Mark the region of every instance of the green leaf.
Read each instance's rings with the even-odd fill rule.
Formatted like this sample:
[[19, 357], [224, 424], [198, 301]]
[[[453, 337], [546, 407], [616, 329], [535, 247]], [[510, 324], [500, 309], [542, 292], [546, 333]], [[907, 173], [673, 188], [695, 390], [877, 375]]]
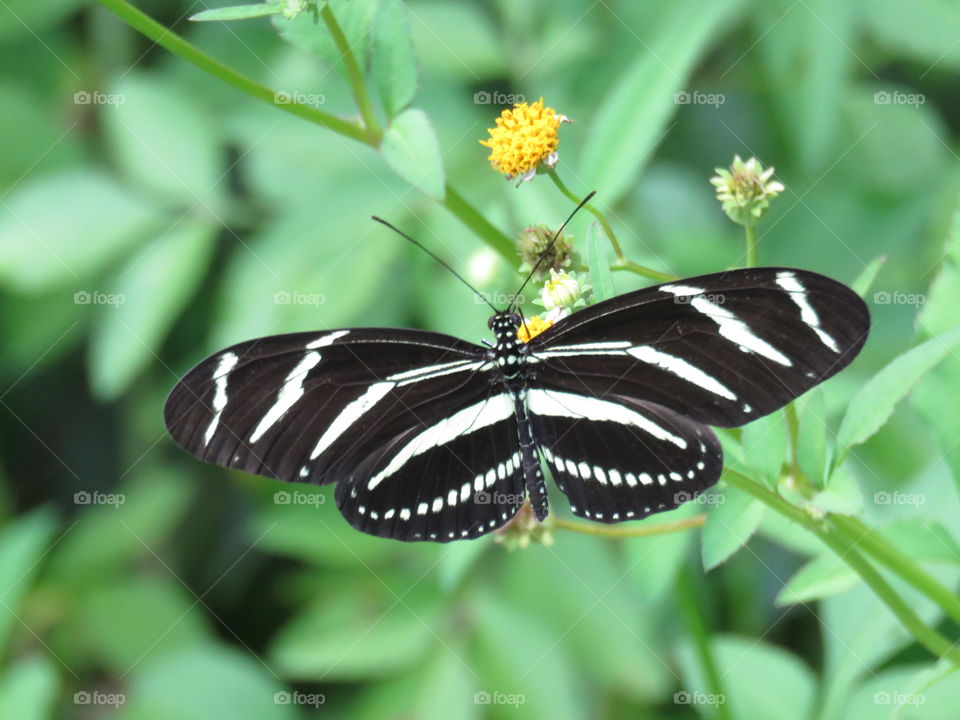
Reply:
[[[751, 638], [722, 635], [715, 636], [711, 644], [716, 663], [722, 672], [724, 703], [731, 718], [755, 720], [805, 720], [811, 717], [816, 693], [817, 683], [809, 667], [793, 654], [774, 645]], [[686, 693], [689, 697], [688, 701], [675, 696], [674, 702], [692, 703], [700, 698], [696, 705], [709, 712], [712, 708], [707, 702], [710, 690], [694, 649], [688, 642], [680, 647], [679, 657], [682, 680], [680, 693]]]
[[97, 273], [162, 220], [159, 210], [106, 175], [93, 171], [68, 171], [19, 185], [4, 201], [5, 211], [0, 219], [0, 282], [16, 291], [34, 293], [57, 288], [70, 287], [69, 293], [102, 290], [92, 283]]
[[144, 557], [153, 558], [150, 550], [160, 546], [181, 520], [194, 491], [194, 485], [186, 476], [163, 469], [137, 473], [134, 480], [123, 487], [124, 502], [117, 507], [112, 505], [84, 506], [77, 523], [51, 553], [49, 573], [60, 586], [70, 586], [71, 591], [100, 582], [102, 578], [122, 570], [127, 564]]
[[887, 540], [904, 554], [918, 562], [954, 564], [960, 563], [960, 548], [948, 529], [939, 522], [921, 517], [914, 517], [894, 521], [878, 530]]
[[[541, 617], [522, 611], [513, 605], [510, 597], [486, 594], [473, 600], [471, 616], [475, 618], [475, 647], [473, 664], [479, 676], [474, 683], [474, 693], [501, 693], [505, 696], [523, 697], [518, 717], [579, 719], [588, 717], [586, 689], [566, 646], [556, 641], [557, 635], [571, 628], [554, 628]], [[516, 712], [517, 707], [504, 702], [503, 708]], [[569, 577], [569, 582], [578, 582], [574, 577]]]
[[860, 582], [860, 577], [842, 560], [832, 553], [819, 556], [805, 564], [790, 578], [777, 595], [776, 602], [780, 606], [814, 601], [836, 595], [849, 589]]
[[400, 602], [375, 579], [372, 585], [354, 578], [344, 577], [335, 592], [315, 600], [284, 625], [271, 641], [268, 664], [286, 677], [299, 680], [313, 680], [321, 676], [327, 681], [349, 681], [391, 675], [421, 662], [436, 639], [432, 628], [439, 622], [437, 609], [426, 592], [413, 592]]
[[48, 720], [52, 718], [58, 691], [59, 680], [56, 668], [52, 665], [52, 661], [42, 656], [36, 656], [21, 660], [7, 666], [7, 670], [0, 678], [0, 717], [21, 720]]
[[203, 606], [196, 603], [194, 596], [173, 577], [146, 576], [112, 579], [98, 584], [72, 598], [76, 613], [72, 618], [69, 627], [72, 632], [71, 641], [75, 651], [83, 652], [85, 656], [120, 677], [141, 661], [153, 661], [165, 655], [183, 653], [197, 645], [213, 639], [206, 622]]
[[863, 12], [861, 16], [866, 29], [878, 43], [897, 55], [915, 58], [927, 69], [940, 66], [944, 71], [960, 67], [960, 46], [955, 42], [960, 33], [960, 8], [949, 0], [924, 0], [907, 6], [895, 0], [877, 0], [871, 4], [869, 12]]
[[380, 286], [389, 280], [393, 261], [403, 248], [403, 242], [387, 233], [379, 234], [371, 231], [370, 210], [387, 192], [367, 186], [365, 193], [352, 184], [332, 189], [323, 194], [325, 206], [338, 207], [339, 213], [319, 215], [315, 206], [305, 205], [285, 212], [275, 220], [264, 225], [229, 258], [220, 291], [217, 317], [210, 342], [212, 350], [258, 335], [336, 327], [363, 322], [371, 307], [380, 302]]
[[609, 242], [598, 223], [594, 222], [587, 228], [586, 245], [587, 257], [591, 280], [596, 301], [602, 301], [612, 298], [615, 294], [612, 275], [609, 262]]
[[398, 175], [434, 199], [442, 200], [444, 195], [445, 176], [442, 155], [438, 139], [428, 117], [422, 110], [410, 109], [395, 117], [385, 132], [380, 148], [382, 156]]
[[775, 412], [754, 421], [743, 427], [741, 434], [741, 442], [746, 461], [756, 474], [770, 487], [775, 487], [779, 480], [787, 449], [787, 431], [782, 412]]
[[[288, 19], [276, 14], [271, 20], [285, 40], [302, 49], [317, 55], [327, 62], [345, 72], [345, 66], [341, 59], [340, 53], [324, 22], [315, 18], [313, 13], [305, 12]], [[365, 69], [370, 42], [371, 25], [377, 10], [378, 0], [327, 0], [327, 4], [337, 21], [360, 68]]]
[[156, 193], [160, 199], [171, 204], [215, 208], [222, 203], [225, 181], [222, 177], [223, 162], [219, 134], [213, 119], [205, 111], [196, 98], [174, 83], [143, 72], [127, 73], [110, 91], [124, 101], [113, 107], [105, 107], [101, 113], [109, 152], [127, 178], [138, 185]]
[[417, 83], [417, 68], [407, 15], [407, 10], [403, 2], [393, 0], [388, 2], [374, 28], [374, 50], [372, 58], [372, 69], [381, 100], [388, 116], [392, 118], [410, 103], [416, 91]]
[[11, 40], [22, 37], [33, 40], [48, 31], [51, 26], [86, 4], [81, 0], [7, 0], [0, 15], [0, 39], [6, 47], [12, 47]]
[[827, 421], [824, 395], [821, 388], [817, 387], [796, 401], [796, 406], [799, 425], [797, 436], [797, 459], [802, 472], [818, 487], [822, 487], [826, 482], [827, 442]]
[[863, 511], [864, 505], [863, 495], [854, 477], [843, 468], [838, 468], [831, 476], [824, 489], [816, 493], [810, 502], [810, 506], [819, 513], [832, 513], [846, 515], [858, 515]]
[[751, 496], [728, 485], [712, 496], [714, 503], [709, 509], [707, 515], [707, 523], [702, 534], [702, 545], [701, 552], [704, 569], [709, 571], [724, 562], [745, 544], [758, 528], [765, 514], [765, 505]]
[[866, 299], [880, 271], [886, 262], [887, 256], [879, 256], [868, 263], [851, 285], [852, 288], [857, 294]]
[[598, 190], [607, 204], [614, 205], [634, 184], [639, 173], [667, 128], [668, 121], [678, 108], [674, 101], [674, 94], [683, 90], [687, 78], [708, 48], [712, 37], [732, 20], [743, 3], [738, 0], [720, 0], [704, 5], [696, 0], [681, 0], [663, 6], [657, 21], [645, 34], [646, 40], [637, 43], [637, 58], [623, 71], [593, 114], [593, 124], [587, 136], [577, 172], [583, 185]]
[[853, 398], [849, 404], [837, 435], [838, 457], [836, 464], [840, 462], [849, 448], [865, 441], [880, 429], [892, 415], [896, 405], [922, 377], [960, 344], [960, 328], [956, 328], [929, 340], [899, 356], [866, 383]]
[[125, 691], [126, 703], [121, 714], [122, 720], [211, 720], [215, 718], [229, 718], [233, 720], [294, 720], [300, 716], [287, 691], [282, 687], [262, 660], [244, 650], [235, 650], [224, 647], [205, 647], [162, 657], [152, 662], [144, 662], [135, 666]]
[[40, 509], [18, 519], [5, 527], [0, 534], [0, 597], [5, 607], [0, 616], [0, 649], [5, 648], [10, 634], [15, 627], [22, 627], [18, 618], [23, 600], [31, 589], [32, 581], [53, 539], [57, 524], [54, 514], [45, 509]]
[[118, 276], [111, 289], [116, 293], [118, 303], [101, 308], [98, 321], [93, 331], [90, 348], [91, 385], [94, 395], [104, 400], [113, 400], [125, 391], [141, 371], [154, 362], [162, 342], [177, 316], [190, 301], [205, 274], [213, 254], [216, 229], [204, 220], [187, 219], [171, 228], [157, 239]]
[[187, 18], [192, 21], [224, 21], [254, 18], [278, 14], [283, 10], [279, 2], [270, 2], [272, 3], [252, 4], [210, 9], [199, 12]]

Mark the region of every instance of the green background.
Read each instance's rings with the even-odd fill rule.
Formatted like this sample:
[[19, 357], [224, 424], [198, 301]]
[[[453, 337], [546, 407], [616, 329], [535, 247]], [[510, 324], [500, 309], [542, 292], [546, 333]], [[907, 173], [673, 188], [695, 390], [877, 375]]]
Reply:
[[[561, 129], [559, 174], [577, 194], [595, 189], [631, 260], [684, 277], [743, 264], [743, 233], [723, 215], [707, 179], [736, 154], [758, 156], [787, 187], [760, 227], [760, 264], [800, 266], [852, 283], [878, 256], [887, 258], [867, 296], [874, 326], [862, 357], [800, 406], [827, 443], [862, 383], [904, 350], [955, 325], [960, 294], [958, 199], [960, 8], [955, 2], [797, 0], [648, 2], [345, 0], [331, 4], [368, 75], [382, 124], [411, 97], [438, 137], [441, 165], [418, 153], [399, 176], [377, 151], [245, 95], [159, 48], [97, 5], [71, 0], [5, 0], [0, 13], [0, 718], [226, 719], [359, 718], [712, 718], [703, 647], [719, 670], [725, 717], [747, 720], [819, 718], [956, 718], [960, 679], [943, 671], [852, 572], [803, 530], [725, 487], [712, 505], [688, 506], [645, 523], [709, 512], [706, 530], [615, 540], [557, 530], [554, 543], [511, 552], [488, 538], [444, 546], [408, 545], [362, 536], [340, 519], [329, 489], [298, 488], [204, 465], [177, 449], [164, 432], [161, 409], [166, 393], [189, 367], [224, 345], [264, 334], [355, 325], [392, 325], [448, 332], [476, 342], [486, 335], [488, 309], [431, 260], [368, 218], [375, 213], [403, 227], [491, 295], [513, 292], [522, 276], [432, 198], [446, 181], [510, 238], [528, 223], [559, 224], [573, 207], [544, 176], [517, 189], [489, 168], [480, 140], [502, 107], [482, 100], [495, 93], [539, 99], [575, 121]], [[831, 509], [859, 514], [951, 588], [959, 580], [960, 358], [947, 352], [881, 430], [847, 457]], [[205, 5], [150, 0], [139, 7], [227, 65], [330, 113], [356, 119], [349, 88], [330, 38], [306, 14], [289, 23], [264, 19], [194, 25], [185, 19]], [[776, 480], [785, 453], [780, 415], [744, 429], [742, 463]], [[933, 606], [907, 594], [911, 607], [952, 639], [958, 635]], [[275, 492], [294, 489], [317, 494], [313, 505], [278, 505]], [[122, 504], [78, 504], [80, 493], [119, 494]], [[570, 226], [581, 254], [591, 217], [583, 212]], [[418, 75], [398, 73], [409, 31]], [[638, 275], [613, 274], [619, 293], [649, 284]], [[552, 512], [570, 515], [558, 496]]]

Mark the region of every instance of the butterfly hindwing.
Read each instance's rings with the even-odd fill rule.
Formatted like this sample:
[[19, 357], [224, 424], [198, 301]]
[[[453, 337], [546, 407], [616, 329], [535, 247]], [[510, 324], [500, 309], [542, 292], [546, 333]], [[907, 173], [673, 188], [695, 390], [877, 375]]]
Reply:
[[693, 498], [718, 480], [722, 467], [722, 450], [712, 430], [662, 406], [636, 399], [613, 395], [600, 399], [595, 396], [557, 390], [533, 389], [528, 392], [527, 401], [540, 450], [560, 489], [569, 499], [572, 511], [578, 516], [607, 523], [638, 519], [653, 513], [671, 509]]
[[865, 342], [870, 319], [864, 302], [847, 286], [815, 273], [783, 268], [752, 268], [702, 276], [669, 283], [622, 295], [579, 311], [533, 339], [529, 347], [539, 384], [602, 397], [612, 393], [656, 402], [703, 423], [722, 426], [738, 426], [772, 412], [839, 371], [853, 360]]
[[454, 407], [447, 403], [432, 423], [407, 423], [407, 427], [388, 429], [381, 434], [381, 444], [338, 482], [335, 499], [344, 517], [358, 529], [371, 534], [411, 541], [428, 540], [443, 542], [477, 537], [505, 524], [512, 518], [524, 500], [524, 482], [513, 395], [502, 390], [492, 393], [488, 387], [484, 392], [461, 392]]

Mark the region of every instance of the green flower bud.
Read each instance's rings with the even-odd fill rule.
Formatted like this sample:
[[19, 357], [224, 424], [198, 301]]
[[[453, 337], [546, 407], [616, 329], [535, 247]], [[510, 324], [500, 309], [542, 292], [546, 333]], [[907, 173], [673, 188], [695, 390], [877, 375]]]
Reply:
[[771, 179], [774, 171], [773, 167], [764, 169], [756, 158], [751, 157], [745, 162], [737, 155], [729, 169], [716, 168], [717, 175], [709, 180], [716, 187], [717, 197], [721, 202], [723, 210], [735, 223], [746, 226], [752, 226], [759, 222], [769, 205], [769, 201], [785, 189], [783, 184]]

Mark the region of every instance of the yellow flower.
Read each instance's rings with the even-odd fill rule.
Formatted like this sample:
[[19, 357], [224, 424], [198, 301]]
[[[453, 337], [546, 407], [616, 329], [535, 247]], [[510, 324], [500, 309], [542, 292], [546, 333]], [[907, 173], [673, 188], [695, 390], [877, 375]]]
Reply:
[[533, 178], [539, 166], [554, 167], [558, 159], [558, 129], [563, 122], [570, 122], [566, 116], [557, 114], [552, 108], [544, 107], [542, 98], [533, 104], [519, 103], [512, 109], [504, 110], [496, 121], [496, 127], [488, 129], [491, 139], [479, 143], [491, 149], [489, 159], [491, 166], [510, 180], [519, 176], [520, 183]]
[[529, 342], [533, 338], [552, 326], [554, 321], [545, 319], [538, 315], [534, 315], [522, 323], [518, 329], [517, 334], [518, 339], [525, 343]]
[[570, 314], [569, 310], [557, 307], [552, 309], [543, 316], [535, 315], [526, 320], [518, 327], [517, 336], [522, 342], [526, 343], [552, 326], [558, 321]]

